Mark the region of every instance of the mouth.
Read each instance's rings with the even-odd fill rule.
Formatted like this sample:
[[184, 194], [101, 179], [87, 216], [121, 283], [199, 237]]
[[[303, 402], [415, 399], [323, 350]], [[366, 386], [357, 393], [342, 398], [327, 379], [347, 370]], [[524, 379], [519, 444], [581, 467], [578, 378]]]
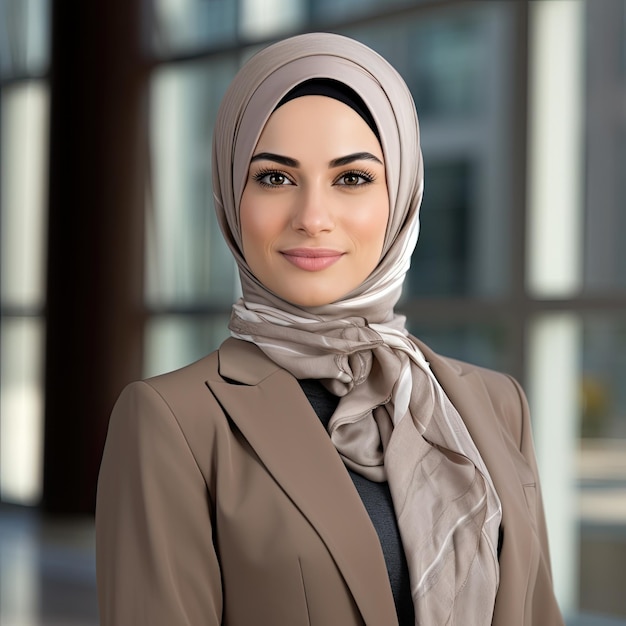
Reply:
[[300, 269], [307, 271], [319, 271], [329, 267], [338, 261], [342, 257], [344, 253], [337, 250], [318, 248], [298, 248], [281, 251], [281, 253], [286, 260]]

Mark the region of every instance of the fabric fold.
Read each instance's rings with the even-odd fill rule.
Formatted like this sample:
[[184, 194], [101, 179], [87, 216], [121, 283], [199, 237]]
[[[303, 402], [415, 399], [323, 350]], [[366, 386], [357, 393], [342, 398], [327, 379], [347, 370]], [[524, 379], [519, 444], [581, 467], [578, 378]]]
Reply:
[[497, 541], [501, 516], [500, 502], [486, 467], [461, 418], [432, 373], [425, 357], [406, 333], [383, 325], [368, 326], [362, 318], [330, 322], [292, 317], [289, 326], [275, 323], [272, 309], [256, 306], [252, 312], [241, 301], [234, 307], [230, 326], [233, 336], [255, 343], [275, 362], [289, 371], [297, 378], [318, 378], [341, 399], [328, 427], [331, 440], [349, 468], [376, 482], [388, 481], [408, 563], [417, 624], [461, 624], [467, 614], [481, 616], [476, 624], [490, 624], [498, 584]]

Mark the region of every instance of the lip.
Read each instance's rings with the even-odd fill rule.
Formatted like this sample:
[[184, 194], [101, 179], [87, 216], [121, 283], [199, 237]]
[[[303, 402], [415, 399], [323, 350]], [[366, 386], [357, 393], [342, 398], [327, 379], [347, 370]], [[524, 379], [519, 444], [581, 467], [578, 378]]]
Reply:
[[292, 264], [300, 269], [308, 271], [319, 271], [329, 267], [338, 261], [342, 257], [344, 253], [337, 250], [321, 248], [296, 248], [280, 251], [284, 258]]

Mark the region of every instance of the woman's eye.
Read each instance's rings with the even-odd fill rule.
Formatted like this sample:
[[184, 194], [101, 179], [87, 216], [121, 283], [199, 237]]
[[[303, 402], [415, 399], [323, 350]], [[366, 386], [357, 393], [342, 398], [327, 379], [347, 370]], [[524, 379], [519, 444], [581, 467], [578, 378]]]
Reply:
[[277, 186], [289, 185], [293, 184], [291, 180], [284, 174], [280, 172], [259, 172], [254, 175], [254, 179], [258, 182], [263, 185], [276, 187]]
[[357, 186], [370, 183], [373, 181], [373, 177], [365, 172], [350, 172], [343, 174], [337, 179], [336, 184], [344, 186]]

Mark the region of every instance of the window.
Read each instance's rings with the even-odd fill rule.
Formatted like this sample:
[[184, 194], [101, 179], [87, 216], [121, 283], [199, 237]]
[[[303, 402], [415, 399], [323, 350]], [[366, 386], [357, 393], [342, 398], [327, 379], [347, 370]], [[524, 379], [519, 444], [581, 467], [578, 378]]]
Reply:
[[0, 5], [0, 70], [0, 343], [2, 347], [0, 367], [0, 499], [25, 504], [37, 503], [41, 494], [43, 415], [42, 379], [45, 286], [44, 273], [46, 218], [46, 149], [48, 102], [48, 89], [45, 77], [48, 59], [48, 3], [44, 0], [4, 1]]

